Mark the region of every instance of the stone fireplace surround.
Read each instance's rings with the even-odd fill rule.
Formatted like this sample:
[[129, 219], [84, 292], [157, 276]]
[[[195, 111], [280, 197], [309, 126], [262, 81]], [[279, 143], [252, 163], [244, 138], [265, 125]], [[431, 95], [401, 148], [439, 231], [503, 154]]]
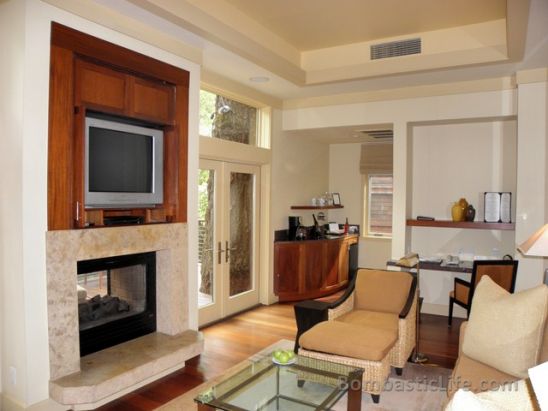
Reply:
[[[48, 300], [48, 317], [50, 372], [50, 396], [58, 402], [82, 409], [88, 409], [124, 394], [130, 388], [142, 385], [184, 366], [184, 361], [203, 352], [203, 340], [200, 333], [188, 329], [189, 322], [187, 262], [187, 226], [183, 223], [174, 223], [74, 230], [59, 230], [46, 232], [46, 261]], [[77, 261], [152, 251], [156, 251], [157, 332], [103, 351], [81, 358], [79, 350], [78, 304], [75, 283]], [[112, 354], [112, 362], [116, 363], [122, 360], [121, 351], [127, 358], [127, 366], [120, 364], [117, 369], [104, 370], [109, 357], [109, 349]], [[144, 356], [142, 350], [147, 350], [146, 359], [135, 362], [135, 358]], [[90, 364], [97, 364], [95, 372]]]

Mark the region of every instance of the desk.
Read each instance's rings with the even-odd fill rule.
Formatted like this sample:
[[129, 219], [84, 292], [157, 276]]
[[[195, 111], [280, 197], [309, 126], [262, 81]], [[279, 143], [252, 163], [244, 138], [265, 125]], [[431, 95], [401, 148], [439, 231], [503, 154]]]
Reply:
[[[458, 265], [452, 265], [448, 266], [444, 265], [440, 262], [419, 261], [419, 268], [422, 270], [426, 270], [441, 271], [461, 273], [472, 273], [473, 262], [469, 261], [469, 262], [466, 261], [462, 262]], [[404, 267], [397, 264], [397, 260], [388, 260], [387, 263], [387, 267], [397, 267], [401, 269], [408, 269], [411, 271], [413, 268]]]

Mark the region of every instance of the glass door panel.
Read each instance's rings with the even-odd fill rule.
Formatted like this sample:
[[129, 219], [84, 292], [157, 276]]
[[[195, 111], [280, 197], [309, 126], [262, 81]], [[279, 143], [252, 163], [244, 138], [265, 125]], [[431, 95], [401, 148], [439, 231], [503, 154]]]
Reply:
[[213, 160], [200, 160], [198, 191], [199, 208], [198, 217], [199, 236], [198, 281], [199, 324], [202, 325], [219, 319], [257, 304], [259, 300], [257, 263], [258, 255], [258, 205], [257, 200], [259, 168], [254, 166], [237, 164]]
[[214, 287], [213, 274], [214, 264], [214, 204], [215, 170], [205, 169], [199, 169], [198, 194], [199, 203], [198, 208], [198, 242], [199, 246], [198, 255], [198, 303], [199, 309], [214, 302], [214, 295], [213, 291]]
[[253, 255], [253, 228], [254, 204], [253, 200], [254, 196], [254, 174], [238, 173], [231, 172], [230, 177], [230, 224], [229, 261], [230, 266], [229, 269], [230, 287], [229, 292], [230, 297], [253, 289], [252, 267]]

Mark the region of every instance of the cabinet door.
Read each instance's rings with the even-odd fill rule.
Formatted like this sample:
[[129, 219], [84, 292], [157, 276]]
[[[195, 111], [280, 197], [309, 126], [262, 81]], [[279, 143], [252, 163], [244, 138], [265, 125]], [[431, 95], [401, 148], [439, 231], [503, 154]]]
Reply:
[[132, 77], [130, 80], [131, 84], [130, 88], [130, 115], [164, 124], [168, 124], [172, 116], [174, 95], [172, 86], [160, 83], [152, 82], [143, 79]]
[[342, 240], [331, 240], [326, 242], [326, 270], [325, 283], [323, 288], [327, 288], [338, 285], [339, 281], [339, 268], [340, 250], [343, 245]]
[[324, 241], [315, 242], [311, 241], [304, 244], [302, 255], [304, 259], [303, 276], [304, 274], [304, 292], [322, 289], [325, 279], [325, 268], [326, 264], [325, 253], [325, 247], [326, 245]]
[[274, 246], [274, 290], [275, 294], [292, 293], [297, 293], [299, 290], [299, 283], [300, 253], [300, 244], [275, 244]]
[[85, 104], [91, 108], [104, 109], [123, 114], [126, 106], [126, 98], [127, 76], [124, 74], [108, 68], [80, 60], [76, 60], [75, 105]]

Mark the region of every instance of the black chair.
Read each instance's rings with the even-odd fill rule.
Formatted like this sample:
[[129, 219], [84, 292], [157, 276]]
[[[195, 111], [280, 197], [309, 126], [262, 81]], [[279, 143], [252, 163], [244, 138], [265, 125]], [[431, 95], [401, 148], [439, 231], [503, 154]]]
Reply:
[[475, 288], [484, 275], [488, 275], [493, 281], [506, 290], [512, 293], [514, 292], [518, 265], [518, 261], [514, 260], [481, 260], [474, 262], [471, 280], [470, 282], [457, 278], [454, 279], [454, 290], [449, 293], [449, 308], [448, 323], [451, 327], [453, 312], [453, 304], [457, 304], [467, 310], [467, 318], [469, 315]]

